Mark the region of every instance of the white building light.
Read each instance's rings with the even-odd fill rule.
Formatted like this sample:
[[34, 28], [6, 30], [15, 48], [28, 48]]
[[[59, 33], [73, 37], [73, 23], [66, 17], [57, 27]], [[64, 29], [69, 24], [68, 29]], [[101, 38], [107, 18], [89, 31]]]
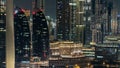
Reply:
[[69, 5], [74, 6], [78, 5], [75, 3], [69, 3]]

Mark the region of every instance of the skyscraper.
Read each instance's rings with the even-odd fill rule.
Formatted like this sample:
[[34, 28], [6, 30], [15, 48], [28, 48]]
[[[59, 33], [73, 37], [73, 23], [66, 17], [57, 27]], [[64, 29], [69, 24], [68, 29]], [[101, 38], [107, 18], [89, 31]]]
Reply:
[[30, 61], [30, 34], [29, 23], [27, 17], [26, 17], [23, 9], [19, 8], [17, 8], [16, 10], [15, 8], [14, 17], [14, 28], [15, 42], [15, 58], [16, 62], [26, 61]]
[[42, 60], [47, 60], [49, 56], [49, 31], [46, 19], [44, 13], [44, 0], [34, 0], [33, 3], [34, 1], [32, 15], [33, 19], [32, 17], [33, 21], [31, 22], [33, 22], [32, 29], [32, 45], [33, 43], [32, 48], [32, 55], [33, 57], [37, 57]]
[[47, 22], [43, 12], [39, 9], [35, 9], [37, 10], [33, 11], [33, 32], [32, 37], [33, 47], [33, 51], [32, 49], [33, 53], [32, 51], [33, 57], [40, 57], [41, 60], [47, 60], [49, 56], [49, 34]]
[[[5, 26], [6, 28], [6, 13], [4, 12], [0, 12], [0, 68], [2, 64], [1, 63], [5, 61], [5, 43], [6, 39], [5, 38], [6, 30]], [[1, 8], [0, 7], [0, 9], [1, 9]]]
[[120, 2], [119, 0], [117, 0], [116, 4], [117, 8], [117, 26], [118, 24], [117, 30], [117, 34], [120, 34], [120, 7], [118, 6], [120, 6], [119, 2]]
[[84, 30], [85, 26], [84, 23], [85, 25], [84, 20], [84, 11], [83, 7], [84, 7], [85, 0], [76, 0], [77, 5], [76, 12], [76, 27], [75, 25], [76, 30], [75, 28], [76, 38], [75, 39], [77, 43], [82, 43], [83, 45], [85, 41], [84, 40], [84, 36], [85, 38], [84, 34]]
[[92, 0], [85, 0], [84, 9], [84, 19], [85, 29], [85, 33], [84, 31], [85, 35], [84, 40], [84, 44], [90, 44], [90, 43], [92, 40], [92, 32], [90, 26], [91, 28], [91, 23], [92, 19], [91, 21], [92, 14], [92, 10], [91, 6], [92, 8], [91, 1]]
[[75, 32], [76, 20], [76, 10], [77, 4], [75, 0], [70, 0], [69, 3], [69, 11], [70, 9], [69, 14], [69, 22], [70, 22], [69, 26], [70, 24], [69, 28], [70, 26], [69, 31], [69, 40], [71, 41], [75, 41], [75, 34], [76, 36]]
[[70, 20], [69, 10], [70, 12], [69, 7], [69, 0], [57, 0], [56, 3], [56, 11], [57, 25], [57, 39], [60, 40], [65, 40], [63, 41], [69, 40], [70, 26], [70, 22], [69, 18]]
[[3, 64], [1, 63], [5, 62], [5, 51], [6, 53], [5, 49], [5, 45], [6, 39], [5, 40], [6, 36], [5, 38], [6, 32], [6, 15], [5, 10], [6, 12], [6, 8], [5, 4], [6, 4], [5, 0], [0, 0], [0, 68], [2, 68], [2, 66]]
[[109, 35], [111, 31], [111, 13], [112, 5], [110, 1], [111, 0], [92, 0], [92, 15], [93, 13], [92, 20], [92, 24], [94, 24], [90, 27], [92, 27], [92, 41], [93, 41], [97, 43], [103, 43], [103, 39], [105, 35]]

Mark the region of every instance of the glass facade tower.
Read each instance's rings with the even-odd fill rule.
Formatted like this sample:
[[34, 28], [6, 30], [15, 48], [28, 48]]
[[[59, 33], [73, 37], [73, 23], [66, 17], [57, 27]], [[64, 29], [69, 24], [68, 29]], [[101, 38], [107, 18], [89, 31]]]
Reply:
[[40, 57], [41, 60], [47, 60], [47, 59], [49, 55], [49, 34], [47, 22], [43, 12], [41, 10], [37, 9], [34, 11], [33, 12], [33, 32], [32, 37], [33, 47], [33, 51], [32, 49], [33, 53], [32, 51], [33, 57]]
[[27, 61], [31, 60], [30, 59], [30, 32], [28, 20], [24, 13], [24, 10], [20, 8], [15, 10], [14, 19], [14, 32], [15, 36], [14, 34], [15, 38], [15, 58], [16, 62]]

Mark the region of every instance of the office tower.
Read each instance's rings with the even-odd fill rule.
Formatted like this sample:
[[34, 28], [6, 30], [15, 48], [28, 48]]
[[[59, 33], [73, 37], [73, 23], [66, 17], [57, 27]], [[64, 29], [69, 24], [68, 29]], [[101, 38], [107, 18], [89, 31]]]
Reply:
[[70, 26], [70, 22], [69, 18], [70, 20], [69, 10], [70, 12], [69, 7], [69, 0], [57, 0], [56, 3], [56, 14], [57, 22], [56, 20], [57, 28], [57, 40], [62, 41], [64, 41], [69, 40]]
[[33, 6], [32, 18], [33, 16], [33, 20], [32, 23], [33, 21], [32, 30], [32, 45], [33, 43], [32, 50], [32, 57], [37, 57], [41, 60], [47, 60], [49, 56], [49, 32], [47, 23], [44, 13], [43, 14], [44, 10], [43, 11], [44, 7], [44, 1], [42, 0], [36, 0], [32, 1], [36, 4], [33, 4], [34, 8]]
[[103, 33], [106, 35], [110, 35], [112, 31], [111, 27], [112, 29], [111, 23], [112, 17], [113, 5], [113, 0], [108, 0], [107, 3], [107, 23], [106, 28], [107, 26], [106, 33], [108, 34]]
[[3, 64], [4, 61], [5, 63], [5, 51], [6, 53], [5, 48], [5, 43], [6, 39], [5, 41], [6, 36], [5, 38], [6, 32], [6, 12], [5, 14], [6, 8], [5, 3], [7, 3], [3, 0], [0, 0], [0, 68], [2, 68]]
[[44, 11], [45, 9], [45, 0], [33, 0], [33, 5], [32, 5], [34, 10], [34, 8], [39, 8]]
[[117, 34], [120, 34], [120, 6], [119, 8], [120, 4], [119, 5], [120, 1], [118, 0], [116, 0], [116, 2], [113, 1], [116, 9], [117, 11], [117, 16], [116, 14], [117, 18]]
[[15, 61], [18, 62], [26, 61], [30, 61], [30, 34], [29, 23], [27, 17], [26, 17], [23, 9], [21, 8], [16, 8], [14, 12], [14, 29], [15, 43]]
[[32, 52], [33, 50], [32, 55], [33, 53], [33, 57], [40, 57], [41, 60], [47, 60], [49, 56], [49, 34], [47, 22], [43, 12], [39, 9], [37, 9], [33, 11], [33, 30], [32, 28], [33, 31], [32, 36], [33, 48]]
[[85, 27], [85, 31], [84, 44], [90, 44], [90, 43], [92, 40], [92, 32], [90, 26], [91, 28], [91, 24], [92, 20], [91, 21], [92, 13], [92, 7], [91, 2], [92, 4], [91, 0], [85, 0], [84, 9], [84, 21]]
[[118, 13], [117, 17], [117, 21], [118, 25], [117, 30], [117, 34], [120, 34], [120, 15]]
[[69, 33], [69, 40], [71, 41], [75, 41], [75, 32], [76, 20], [76, 9], [77, 5], [75, 0], [70, 0], [69, 3], [69, 11], [70, 9], [69, 14], [69, 20], [70, 24]]
[[117, 9], [114, 8], [112, 11], [112, 12], [111, 16], [112, 14], [111, 19], [112, 17], [111, 24], [111, 34], [113, 35], [117, 35], [117, 26], [118, 28], [117, 19]]
[[85, 0], [76, 0], [77, 5], [76, 10], [76, 24], [75, 29], [76, 27], [75, 31], [76, 35], [75, 40], [77, 43], [81, 43], [84, 44], [84, 29], [85, 27], [84, 22], [83, 18], [84, 20], [84, 11], [83, 7], [84, 7]]
[[96, 42], [97, 43], [103, 43], [103, 40], [104, 36], [109, 35], [111, 31], [111, 11], [112, 7], [111, 9], [112, 6], [111, 2], [106, 0], [92, 0], [92, 15], [93, 13], [92, 20], [92, 24], [94, 24], [90, 27], [92, 27], [92, 41]]
[[111, 26], [111, 31], [112, 35], [114, 35], [118, 34], [116, 35], [120, 34], [120, 30], [119, 32], [120, 28], [119, 30], [120, 26], [119, 18], [120, 12], [118, 11], [120, 11], [119, 7], [119, 3], [120, 1], [119, 0], [113, 1], [115, 0], [112, 0], [113, 6], [112, 12], [111, 15], [112, 15], [111, 18], [112, 19], [111, 22], [112, 23]]
[[[2, 64], [2, 62], [5, 62], [5, 43], [6, 39], [5, 41], [6, 28], [5, 29], [6, 25], [6, 13], [4, 12], [0, 12], [0, 68]], [[0, 9], [1, 9], [1, 8], [0, 7]]]

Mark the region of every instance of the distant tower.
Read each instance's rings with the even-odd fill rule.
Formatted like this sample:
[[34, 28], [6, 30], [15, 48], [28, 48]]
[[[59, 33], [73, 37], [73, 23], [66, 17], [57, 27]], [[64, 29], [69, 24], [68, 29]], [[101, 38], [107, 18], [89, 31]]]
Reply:
[[83, 17], [84, 19], [84, 11], [83, 7], [84, 7], [85, 0], [76, 0], [77, 7], [76, 12], [76, 27], [75, 25], [76, 30], [75, 31], [76, 35], [75, 42], [80, 43], [84, 43], [84, 26], [85, 28]]
[[71, 41], [75, 41], [75, 33], [76, 35], [75, 31], [76, 21], [76, 9], [77, 5], [75, 0], [70, 0], [69, 3], [69, 8], [70, 12], [68, 13], [70, 13], [69, 18], [70, 24], [70, 28], [69, 32], [70, 30], [69, 35], [69, 40]]
[[33, 0], [33, 9], [38, 8], [44, 11], [45, 9], [45, 0]]
[[32, 36], [33, 48], [32, 52], [33, 50], [33, 57], [40, 57], [42, 61], [43, 60], [47, 60], [47, 59], [49, 56], [49, 34], [47, 22], [43, 12], [41, 10], [37, 9], [36, 11], [33, 11], [33, 31]]
[[1, 66], [4, 64], [1, 64], [1, 62], [5, 62], [5, 47], [6, 45], [5, 46], [6, 38], [5, 40], [6, 36], [5, 38], [6, 32], [6, 12], [5, 14], [6, 8], [5, 2], [6, 4], [6, 2], [2, 0], [0, 0], [0, 64], [0, 68], [3, 68]]
[[40, 8], [44, 10], [45, 8], [45, 0], [40, 0]]
[[91, 20], [92, 12], [91, 5], [92, 7], [91, 3], [91, 0], [85, 0], [84, 9], [84, 22], [85, 26], [84, 39], [84, 43], [86, 44], [90, 44], [90, 43], [92, 40], [92, 32], [90, 28], [91, 24]]
[[20, 9], [16, 9], [14, 15], [14, 26], [15, 30], [14, 28], [15, 42], [15, 61], [17, 62], [26, 61], [30, 61], [30, 32], [28, 20], [26, 16], [25, 17], [25, 13], [23, 9], [19, 8]]
[[93, 14], [92, 18], [92, 22], [90, 23], [92, 23], [91, 28], [92, 26], [92, 42], [100, 43], [104, 43], [103, 42], [104, 37], [110, 33], [111, 31], [111, 7], [113, 6], [109, 5], [109, 0], [92, 0], [92, 14]]
[[32, 48], [33, 46], [32, 51], [32, 56], [34, 57], [38, 57], [42, 60], [47, 60], [49, 56], [49, 32], [47, 23], [44, 13], [44, 1], [46, 0], [34, 0], [33, 6], [33, 10], [32, 14], [33, 18], [33, 23], [32, 28], [33, 26], [32, 31], [32, 43], [33, 45]]
[[57, 39], [60, 41], [64, 41], [69, 40], [70, 28], [70, 12], [69, 7], [70, 9], [69, 4], [69, 0], [56, 0], [56, 11], [57, 25]]

